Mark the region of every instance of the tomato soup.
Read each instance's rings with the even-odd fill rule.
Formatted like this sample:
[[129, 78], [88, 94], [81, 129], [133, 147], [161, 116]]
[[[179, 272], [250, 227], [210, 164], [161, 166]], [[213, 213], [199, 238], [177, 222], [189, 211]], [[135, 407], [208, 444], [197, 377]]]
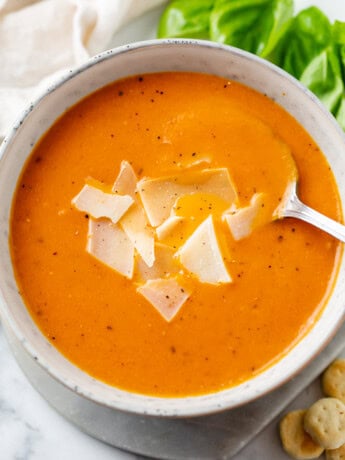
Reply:
[[[135, 282], [105, 265], [86, 251], [89, 215], [76, 209], [71, 202], [91, 177], [107, 190], [114, 182], [123, 160], [130, 164], [139, 179], [163, 177], [214, 168], [227, 168], [236, 189], [238, 206], [247, 207], [255, 193], [262, 192], [267, 198], [264, 204], [271, 214], [280, 203], [289, 180], [289, 154], [293, 154], [299, 173], [299, 194], [307, 204], [335, 219], [341, 220], [340, 202], [333, 175], [322, 153], [302, 127], [286, 112], [268, 97], [238, 83], [214, 76], [189, 73], [159, 73], [127, 78], [105, 87], [79, 102], [60, 117], [35, 147], [20, 177], [13, 203], [10, 240], [17, 282], [26, 306], [41, 331], [66, 358], [90, 375], [118, 388], [141, 394], [169, 397], [206, 394], [226, 389], [250, 378], [281, 358], [309, 330], [321, 311], [334, 284], [341, 247], [339, 242], [316, 228], [295, 219], [273, 220], [257, 227], [247, 237], [235, 240], [224, 221], [217, 221], [219, 245], [226, 251], [224, 262], [232, 282], [218, 283], [201, 282], [184, 269], [179, 274], [192, 293], [169, 322], [138, 292]], [[199, 202], [184, 203], [191, 214], [198, 212]], [[178, 242], [173, 238], [165, 243], [176, 249]]]

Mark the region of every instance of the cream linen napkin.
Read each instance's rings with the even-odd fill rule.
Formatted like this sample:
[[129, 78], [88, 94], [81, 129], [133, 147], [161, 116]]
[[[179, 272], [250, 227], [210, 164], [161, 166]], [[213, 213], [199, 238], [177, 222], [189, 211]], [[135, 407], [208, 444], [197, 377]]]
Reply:
[[77, 65], [107, 48], [114, 33], [127, 22], [163, 2], [165, 0], [0, 0], [0, 140], [18, 116], [21, 110], [60, 73]]

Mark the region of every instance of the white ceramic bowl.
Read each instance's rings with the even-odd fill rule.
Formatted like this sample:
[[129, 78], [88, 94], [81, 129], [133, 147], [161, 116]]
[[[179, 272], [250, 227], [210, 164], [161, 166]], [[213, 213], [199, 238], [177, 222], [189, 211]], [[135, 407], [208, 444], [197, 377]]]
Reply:
[[289, 379], [311, 360], [329, 341], [339, 326], [344, 315], [345, 291], [345, 265], [342, 257], [336, 284], [327, 304], [319, 319], [306, 336], [281, 360], [261, 374], [242, 384], [224, 391], [204, 396], [181, 398], [157, 398], [138, 395], [119, 390], [94, 379], [71, 364], [44, 338], [30, 317], [17, 290], [10, 257], [8, 241], [10, 208], [18, 177], [32, 148], [41, 136], [66, 109], [91, 92], [115, 80], [131, 75], [163, 71], [193, 71], [218, 75], [241, 82], [267, 95], [281, 105], [297, 119], [313, 137], [325, 154], [336, 178], [343, 207], [345, 200], [345, 137], [332, 116], [326, 111], [316, 98], [294, 79], [274, 66], [248, 53], [229, 47], [207, 42], [191, 40], [157, 40], [130, 45], [106, 52], [94, 58], [77, 70], [69, 73], [49, 89], [27, 109], [2, 145], [2, 156], [0, 166], [0, 286], [3, 299], [0, 311], [7, 335], [19, 361], [32, 382], [57, 409], [96, 436], [113, 443], [111, 439], [93, 428], [95, 421], [83, 425], [81, 421], [87, 412], [86, 404], [95, 404], [100, 424], [105, 424], [108, 416], [118, 410], [134, 414], [170, 417], [187, 417], [204, 415], [242, 405], [270, 391]]

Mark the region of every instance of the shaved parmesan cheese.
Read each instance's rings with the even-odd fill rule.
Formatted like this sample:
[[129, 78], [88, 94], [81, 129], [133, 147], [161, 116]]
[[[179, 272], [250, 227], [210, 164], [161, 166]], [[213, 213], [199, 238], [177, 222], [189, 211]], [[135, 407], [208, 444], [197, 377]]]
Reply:
[[153, 229], [148, 227], [148, 223], [143, 209], [140, 204], [135, 203], [132, 207], [120, 221], [119, 223], [129, 238], [140, 255], [148, 266], [151, 268], [155, 260], [154, 245], [154, 234]]
[[124, 195], [130, 195], [135, 200], [135, 194], [137, 183], [137, 178], [135, 173], [130, 163], [126, 161], [121, 161], [120, 171], [116, 179], [112, 188], [113, 193]]
[[250, 235], [254, 229], [270, 220], [270, 216], [267, 213], [264, 204], [266, 197], [264, 193], [255, 193], [251, 199], [250, 205], [245, 207], [228, 211], [223, 214], [223, 220], [225, 220], [228, 225], [233, 237], [236, 241], [244, 238]]
[[133, 277], [134, 263], [134, 246], [123, 230], [118, 225], [113, 223], [106, 219], [95, 220], [90, 218], [89, 221], [87, 246], [86, 248], [87, 252], [103, 263], [126, 277], [131, 279]]
[[169, 246], [159, 243], [155, 243], [155, 261], [152, 267], [148, 266], [141, 257], [137, 257], [137, 268], [140, 278], [145, 281], [150, 280], [167, 277], [178, 273], [181, 267], [174, 257], [175, 250]]
[[134, 201], [132, 197], [128, 195], [115, 195], [117, 194], [106, 193], [99, 189], [90, 185], [86, 184], [82, 189], [77, 196], [72, 199], [72, 204], [79, 210], [87, 213], [94, 218], [100, 218], [105, 217], [110, 219], [113, 223], [117, 223], [120, 218], [122, 217]]
[[138, 182], [137, 188], [150, 223], [154, 227], [161, 225], [169, 216], [172, 208], [177, 199], [186, 194], [202, 192], [211, 193], [215, 194], [219, 196], [230, 204], [234, 202], [237, 196], [235, 189], [233, 185], [227, 168], [219, 168], [215, 169], [206, 169], [199, 171], [191, 171], [182, 174], [154, 179], [145, 178]]
[[176, 256], [179, 257], [180, 263], [198, 278], [200, 282], [212, 284], [230, 283], [232, 280], [225, 266], [217, 239], [211, 214], [204, 222], [202, 222], [181, 248], [177, 251]]
[[144, 285], [137, 288], [137, 292], [144, 296], [163, 317], [168, 322], [172, 320], [191, 294], [173, 278], [169, 279], [162, 279], [148, 280]]
[[166, 238], [171, 234], [178, 224], [184, 221], [185, 219], [184, 217], [173, 215], [171, 215], [159, 226], [156, 228], [156, 232], [157, 236], [160, 241]]
[[118, 176], [116, 179], [112, 189], [114, 193], [117, 193], [129, 195], [133, 198], [134, 202], [131, 208], [119, 222], [122, 228], [134, 245], [136, 249], [145, 262], [150, 268], [153, 264], [155, 259], [154, 250], [154, 234], [153, 229], [149, 228], [147, 218], [144, 210], [139, 200], [137, 200], [136, 195], [137, 178], [131, 165], [126, 161], [122, 161], [120, 171]]

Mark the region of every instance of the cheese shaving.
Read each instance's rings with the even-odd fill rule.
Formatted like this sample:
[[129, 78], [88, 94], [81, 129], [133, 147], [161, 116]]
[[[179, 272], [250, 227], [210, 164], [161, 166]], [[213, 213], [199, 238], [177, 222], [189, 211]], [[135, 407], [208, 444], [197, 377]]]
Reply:
[[190, 295], [190, 292], [173, 278], [168, 279], [162, 279], [148, 280], [144, 285], [137, 288], [137, 292], [144, 296], [147, 301], [157, 310], [166, 321], [171, 321], [177, 314]]
[[176, 274], [180, 271], [180, 265], [174, 257], [175, 250], [169, 246], [159, 243], [155, 243], [155, 261], [152, 267], [148, 266], [141, 257], [137, 257], [137, 268], [140, 279], [146, 281], [151, 279], [166, 278]]
[[231, 277], [228, 272], [224, 263], [221, 251], [217, 239], [211, 214], [194, 232], [177, 252], [176, 255], [183, 266], [197, 277], [200, 282], [212, 284], [229, 283], [232, 281]]
[[126, 161], [121, 161], [120, 171], [113, 185], [112, 189], [113, 193], [124, 195], [130, 195], [135, 200], [135, 194], [137, 183], [137, 178], [135, 173], [130, 163]]
[[232, 234], [233, 238], [237, 241], [249, 236], [254, 229], [266, 223], [271, 220], [270, 214], [267, 214], [265, 206], [265, 199], [266, 197], [264, 193], [256, 193], [251, 197], [250, 205], [239, 209], [235, 208], [231, 209], [223, 214], [223, 219], [227, 224]]
[[95, 220], [90, 217], [89, 222], [86, 251], [101, 262], [108, 266], [122, 275], [130, 279], [133, 277], [134, 265], [134, 246], [124, 231], [120, 228], [118, 224], [114, 224], [110, 221], [106, 219]]
[[117, 223], [121, 217], [125, 214], [134, 201], [132, 197], [128, 195], [118, 195], [110, 193], [106, 193], [99, 189], [90, 185], [86, 184], [79, 193], [79, 194], [72, 199], [72, 203], [78, 210], [86, 213], [95, 218], [109, 218], [113, 223]]
[[132, 242], [135, 248], [148, 266], [151, 268], [155, 260], [154, 247], [154, 234], [153, 229], [149, 227], [148, 221], [144, 210], [136, 195], [137, 178], [131, 165], [126, 161], [122, 161], [119, 174], [116, 179], [113, 186], [113, 192], [132, 196], [134, 203], [130, 209], [119, 222], [122, 228]]
[[141, 206], [135, 203], [132, 207], [120, 221], [119, 223], [133, 244], [135, 248], [148, 266], [151, 268], [155, 260], [154, 241], [154, 233], [152, 228], [149, 228], [146, 216]]
[[156, 233], [159, 240], [161, 241], [168, 237], [175, 229], [177, 225], [182, 223], [185, 219], [184, 217], [173, 215], [171, 215], [159, 226], [156, 229]]

